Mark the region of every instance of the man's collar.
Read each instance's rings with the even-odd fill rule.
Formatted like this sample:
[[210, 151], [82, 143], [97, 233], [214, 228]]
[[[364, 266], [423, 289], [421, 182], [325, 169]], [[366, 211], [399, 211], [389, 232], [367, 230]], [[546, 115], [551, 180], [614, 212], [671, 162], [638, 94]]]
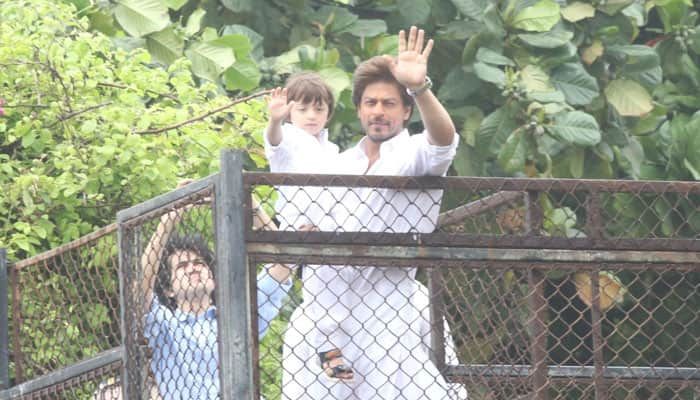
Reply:
[[[383, 152], [391, 151], [395, 149], [399, 144], [407, 140], [410, 136], [409, 131], [405, 128], [393, 137], [385, 141], [380, 144], [380, 157]], [[357, 144], [355, 147], [356, 151], [360, 152], [363, 155], [365, 155], [364, 149], [364, 145], [365, 141], [369, 140], [366, 134]]]

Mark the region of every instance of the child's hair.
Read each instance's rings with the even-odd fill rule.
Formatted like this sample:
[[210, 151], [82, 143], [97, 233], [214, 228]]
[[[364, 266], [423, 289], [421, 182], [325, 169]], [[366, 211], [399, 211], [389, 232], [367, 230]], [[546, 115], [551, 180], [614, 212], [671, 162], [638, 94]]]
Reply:
[[318, 73], [310, 71], [302, 71], [291, 75], [287, 80], [285, 87], [287, 90], [287, 97], [288, 101], [295, 101], [304, 104], [312, 103], [317, 104], [327, 103], [328, 109], [328, 120], [332, 116], [334, 108], [334, 97], [330, 88]]
[[[189, 235], [172, 234], [168, 240], [161, 257], [154, 287], [154, 291], [160, 303], [172, 310], [176, 310], [177, 306], [174, 298], [167, 296], [166, 292], [172, 289], [172, 269], [169, 260], [172, 255], [178, 251], [192, 251], [201, 257], [207, 265], [213, 277], [214, 276], [215, 260], [213, 253], [202, 236], [197, 234]], [[212, 296], [212, 303], [215, 301]]]

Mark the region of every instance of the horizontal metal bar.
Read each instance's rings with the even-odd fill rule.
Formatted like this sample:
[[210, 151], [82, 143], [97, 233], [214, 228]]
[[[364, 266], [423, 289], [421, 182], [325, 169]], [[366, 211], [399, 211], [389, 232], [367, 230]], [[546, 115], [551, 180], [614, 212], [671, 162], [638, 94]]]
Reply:
[[[608, 366], [603, 368], [603, 377], [607, 380], [627, 379], [646, 380], [673, 380], [700, 381], [700, 368], [649, 367], [625, 366]], [[446, 366], [445, 375], [452, 378], [481, 376], [485, 377], [518, 378], [528, 377], [534, 372], [531, 365], [504, 365], [470, 364], [468, 365], [454, 365]], [[547, 367], [548, 377], [555, 379], [560, 378], [577, 378], [592, 379], [595, 373], [595, 366], [585, 366], [551, 365]]]
[[66, 244], [57, 247], [50, 250], [26, 259], [16, 262], [10, 266], [18, 270], [28, 266], [37, 264], [72, 250], [78, 249], [88, 243], [95, 241], [116, 231], [117, 227], [117, 223], [112, 223], [91, 233], [86, 235]]
[[315, 256], [323, 258], [342, 257], [368, 257], [376, 259], [385, 259], [398, 260], [403, 259], [416, 260], [420, 259], [439, 260], [474, 261], [537, 262], [620, 263], [700, 264], [700, 253], [678, 252], [655, 252], [651, 254], [645, 251], [625, 251], [611, 250], [607, 251], [542, 249], [504, 249], [453, 247], [399, 246], [377, 246], [337, 245], [327, 244], [322, 246], [316, 245], [266, 243], [249, 243], [247, 248], [249, 255], [258, 257], [264, 255], [287, 256], [298, 259], [310, 256]]
[[360, 232], [326, 232], [310, 231], [306, 232], [247, 230], [246, 242], [291, 243], [354, 245], [381, 246], [410, 246], [467, 247], [533, 249], [612, 250], [635, 250], [644, 249], [650, 257], [654, 257], [654, 252], [659, 251], [700, 252], [700, 240], [694, 239], [608, 239], [576, 238], [512, 235], [481, 235], [446, 233], [442, 232], [422, 234], [416, 233]]
[[123, 356], [123, 349], [121, 346], [100, 353], [93, 357], [76, 363], [49, 373], [34, 379], [25, 382], [6, 390], [0, 391], [0, 400], [12, 399], [36, 392], [68, 380], [121, 361]]
[[527, 191], [566, 192], [584, 191], [643, 193], [678, 193], [683, 194], [700, 193], [700, 182], [692, 181], [642, 181], [620, 180], [570, 179], [512, 178], [474, 177], [446, 177], [424, 176], [420, 177], [388, 176], [305, 174], [286, 174], [262, 172], [244, 172], [244, 182], [246, 186], [259, 185], [291, 185], [345, 187], [376, 187], [402, 189], [461, 189], [468, 190]]
[[138, 218], [167, 206], [171, 205], [179, 200], [212, 187], [219, 173], [217, 173], [193, 182], [181, 188], [178, 188], [121, 211], [117, 212], [117, 223], [125, 223], [132, 219]]

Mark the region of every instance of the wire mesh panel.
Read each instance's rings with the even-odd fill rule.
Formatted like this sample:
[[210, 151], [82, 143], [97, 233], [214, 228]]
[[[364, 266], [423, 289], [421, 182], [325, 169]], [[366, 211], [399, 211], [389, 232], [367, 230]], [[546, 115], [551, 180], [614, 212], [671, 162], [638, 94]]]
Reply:
[[191, 194], [164, 207], [145, 213], [140, 217], [121, 222], [120, 231], [123, 283], [122, 288], [125, 328], [126, 365], [125, 376], [129, 398], [144, 399], [216, 398], [219, 394], [218, 348], [215, 299], [215, 266], [211, 188]]
[[20, 383], [88, 358], [120, 344], [120, 317], [116, 225], [111, 225], [68, 244], [10, 266], [9, 275], [12, 307], [10, 313], [11, 320], [12, 372], [16, 383]]
[[260, 384], [267, 399], [366, 398], [471, 398], [475, 399], [696, 398], [700, 395], [698, 293], [700, 234], [700, 184], [688, 182], [629, 182], [554, 180], [252, 174], [245, 174], [247, 187], [261, 198], [262, 208], [273, 214], [288, 233], [248, 230], [248, 253], [257, 262], [283, 262], [293, 266], [301, 277], [272, 335], [260, 342]]

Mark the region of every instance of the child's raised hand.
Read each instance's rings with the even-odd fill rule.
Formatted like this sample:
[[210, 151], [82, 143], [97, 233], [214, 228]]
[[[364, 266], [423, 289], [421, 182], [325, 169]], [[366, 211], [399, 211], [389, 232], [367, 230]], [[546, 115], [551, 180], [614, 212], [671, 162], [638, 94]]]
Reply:
[[278, 123], [284, 120], [289, 115], [290, 111], [294, 104], [294, 101], [287, 103], [287, 89], [278, 87], [271, 90], [270, 95], [265, 97], [271, 122]]

